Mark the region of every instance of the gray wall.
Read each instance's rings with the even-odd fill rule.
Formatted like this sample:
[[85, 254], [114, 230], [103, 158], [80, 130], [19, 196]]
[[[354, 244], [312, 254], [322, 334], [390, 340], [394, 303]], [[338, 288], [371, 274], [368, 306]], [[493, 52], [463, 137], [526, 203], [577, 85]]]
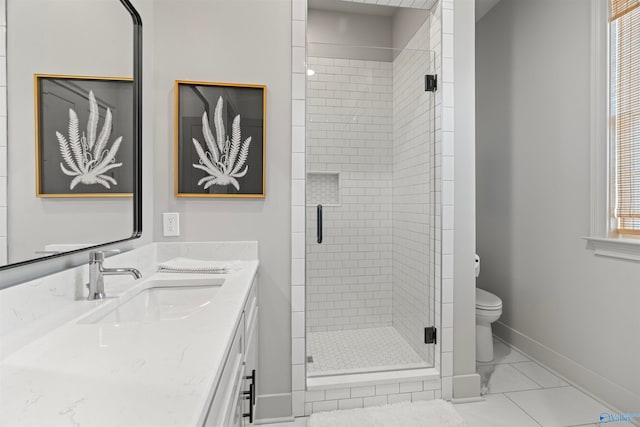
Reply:
[[528, 348], [552, 368], [621, 410], [631, 412], [640, 408], [640, 318], [638, 314], [640, 263], [597, 257], [587, 249], [581, 237], [590, 234], [590, 2], [579, 0], [554, 1], [509, 0], [501, 2], [477, 24], [477, 222], [478, 252], [482, 259], [482, 271], [477, 284], [503, 298], [502, 324], [495, 329], [503, 336]]
[[411, 8], [399, 8], [392, 18], [392, 47], [395, 49], [403, 49], [416, 33], [429, 18], [431, 11]]
[[[154, 44], [154, 86], [156, 110], [154, 192], [155, 200], [154, 239], [158, 241], [221, 240], [258, 240], [261, 265], [259, 271], [260, 325], [260, 360], [258, 384], [258, 395], [284, 394], [283, 407], [269, 408], [269, 417], [290, 415], [291, 369], [290, 280], [291, 247], [290, 242], [291, 118], [291, 2], [279, 0], [240, 0], [190, 1], [158, 0], [154, 2], [155, 37]], [[173, 88], [175, 79], [188, 80], [266, 84], [267, 88], [266, 199], [202, 199], [176, 198], [173, 194], [173, 147], [174, 123]], [[179, 212], [181, 236], [177, 238], [164, 238], [162, 234], [162, 212]]]
[[387, 49], [356, 49], [340, 48], [314, 45], [314, 43], [327, 43], [356, 46], [403, 49], [429, 17], [431, 13], [427, 10], [407, 8], [398, 8], [394, 16], [369, 15], [312, 9], [308, 10], [308, 28], [307, 35], [309, 44], [309, 55], [353, 59], [390, 61], [398, 55], [399, 51], [393, 52]]
[[[37, 257], [34, 251], [43, 250], [45, 244], [74, 243], [98, 243], [129, 237], [132, 231], [132, 202], [130, 198], [109, 199], [105, 198], [45, 199], [36, 197], [35, 193], [34, 88], [33, 77], [34, 73], [97, 76], [132, 76], [132, 45], [130, 33], [132, 26], [129, 14], [117, 3], [103, 0], [64, 2], [53, 2], [49, 0], [32, 0], [26, 1], [10, 0], [8, 4], [7, 70], [8, 86], [8, 240], [9, 261], [14, 262]], [[98, 38], [78, 37], [78, 33], [104, 35]], [[81, 123], [81, 128], [86, 129], [86, 123]]]
[[307, 30], [308, 56], [381, 61], [392, 61], [392, 51], [388, 49], [339, 48], [335, 46], [322, 46], [314, 43], [336, 44], [340, 45], [381, 48], [392, 48], [392, 18], [387, 16], [367, 15], [309, 9], [308, 14]]
[[[479, 396], [480, 377], [475, 373], [475, 267], [476, 232], [475, 191], [476, 179], [474, 167], [475, 157], [475, 110], [474, 97], [476, 84], [474, 64], [475, 35], [473, 30], [475, 21], [475, 2], [471, 0], [456, 0], [454, 15], [454, 87], [454, 178], [455, 182], [454, 195], [454, 302], [454, 331], [453, 392], [455, 398], [473, 398]], [[446, 21], [450, 18], [447, 11], [443, 11], [443, 20], [446, 29]], [[446, 36], [443, 40], [443, 49], [446, 54], [448, 42]], [[443, 91], [450, 90], [443, 86]]]

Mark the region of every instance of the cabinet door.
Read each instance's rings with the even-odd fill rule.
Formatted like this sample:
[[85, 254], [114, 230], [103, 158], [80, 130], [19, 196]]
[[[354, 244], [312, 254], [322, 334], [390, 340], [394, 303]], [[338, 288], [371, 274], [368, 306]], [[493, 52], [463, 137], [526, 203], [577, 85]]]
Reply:
[[[242, 318], [238, 327], [232, 342], [231, 348], [224, 366], [220, 380], [217, 386], [204, 423], [204, 427], [225, 427], [230, 425], [234, 417], [233, 411], [238, 400], [238, 395], [242, 394], [244, 371], [244, 348], [245, 344], [244, 331], [244, 322]], [[237, 426], [242, 425], [241, 420]]]
[[[246, 399], [244, 404], [245, 412], [247, 415], [250, 411], [255, 414], [257, 398], [257, 375], [258, 353], [258, 308], [257, 304], [246, 304], [251, 311], [250, 313], [245, 312], [245, 361], [245, 373], [244, 390], [251, 391], [250, 395], [250, 399]], [[252, 425], [249, 418], [245, 416], [243, 425], [247, 426]], [[255, 283], [252, 294], [255, 294]]]
[[[257, 370], [258, 360], [258, 327], [257, 323], [258, 313], [258, 307], [255, 307], [253, 315], [252, 324], [247, 328], [245, 337], [246, 341], [245, 354], [245, 368], [246, 376], [251, 376], [254, 369]], [[253, 379], [254, 388], [257, 386], [257, 379]], [[253, 380], [247, 379], [247, 386]]]
[[244, 417], [244, 401], [246, 401], [245, 395], [243, 393], [243, 384], [244, 370], [242, 366], [241, 366], [238, 372], [236, 383], [237, 385], [234, 391], [235, 404], [231, 415], [227, 427], [241, 427], [245, 424]]

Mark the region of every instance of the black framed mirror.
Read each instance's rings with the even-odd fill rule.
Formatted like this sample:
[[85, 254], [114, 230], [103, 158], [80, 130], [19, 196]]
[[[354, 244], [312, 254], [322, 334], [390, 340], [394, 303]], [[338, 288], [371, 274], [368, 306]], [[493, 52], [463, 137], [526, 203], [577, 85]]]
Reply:
[[0, 125], [0, 141], [6, 136], [6, 147], [0, 147], [6, 160], [6, 169], [0, 163], [0, 272], [0, 288], [10, 286], [17, 280], [10, 270], [21, 270], [20, 278], [35, 277], [82, 263], [78, 255], [98, 247], [121, 244], [140, 237], [142, 232], [142, 19], [130, 0], [6, 0], [6, 107], [5, 127]]

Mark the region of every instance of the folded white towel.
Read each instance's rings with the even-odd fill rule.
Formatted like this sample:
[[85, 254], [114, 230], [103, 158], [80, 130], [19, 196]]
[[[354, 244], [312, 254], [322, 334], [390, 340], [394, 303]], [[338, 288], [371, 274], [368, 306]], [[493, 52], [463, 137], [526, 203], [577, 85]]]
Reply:
[[213, 274], [227, 274], [238, 262], [227, 262], [200, 260], [178, 257], [162, 263], [158, 267], [158, 271], [162, 272], [177, 273], [190, 273]]

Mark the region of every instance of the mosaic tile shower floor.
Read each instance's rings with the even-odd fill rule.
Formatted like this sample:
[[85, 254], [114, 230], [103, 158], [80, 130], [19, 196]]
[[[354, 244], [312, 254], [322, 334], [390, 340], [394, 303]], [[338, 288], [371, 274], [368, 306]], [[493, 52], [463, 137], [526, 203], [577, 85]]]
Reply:
[[310, 377], [316, 376], [337, 375], [349, 373], [373, 372], [390, 370], [422, 368], [427, 366], [426, 362], [420, 357], [393, 327], [380, 327], [363, 329], [332, 331], [307, 333], [307, 356], [311, 358], [312, 362], [307, 363], [307, 372]]

